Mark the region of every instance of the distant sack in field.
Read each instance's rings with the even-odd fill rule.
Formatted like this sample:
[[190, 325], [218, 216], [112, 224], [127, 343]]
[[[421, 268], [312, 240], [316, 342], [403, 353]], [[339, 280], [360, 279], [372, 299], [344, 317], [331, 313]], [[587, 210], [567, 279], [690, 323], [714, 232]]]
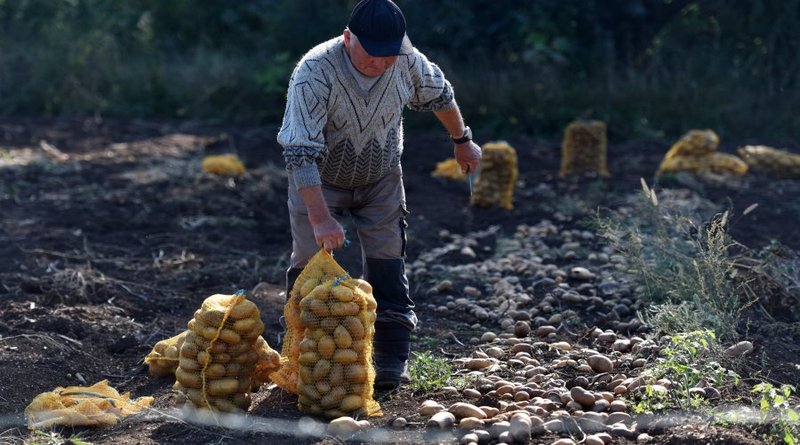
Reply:
[[234, 154], [225, 154], [221, 155], [217, 155], [207, 156], [203, 159], [202, 164], [203, 171], [213, 174], [224, 176], [239, 176], [244, 174], [245, 170], [244, 166], [240, 159]]
[[607, 145], [606, 126], [604, 122], [595, 120], [589, 121], [578, 120], [571, 123], [566, 127], [562, 147], [562, 156], [560, 172], [561, 176], [596, 174], [605, 177], [610, 176], [607, 166]]
[[731, 154], [717, 152], [719, 137], [713, 130], [707, 129], [705, 130], [691, 130], [679, 139], [668, 151], [659, 165], [656, 175], [684, 171], [694, 173], [706, 173], [729, 174], [741, 176], [746, 174], [749, 166], [740, 158]]
[[800, 155], [783, 150], [779, 150], [771, 147], [761, 145], [755, 146], [752, 145], [739, 148], [738, 153], [753, 170], [781, 177], [792, 178], [800, 178]]
[[130, 401], [130, 393], [120, 395], [115, 388], [109, 386], [107, 380], [103, 380], [93, 385], [88, 387], [73, 386], [64, 388], [60, 387], [51, 392], [47, 392], [37, 395], [25, 411], [29, 429], [42, 429], [57, 425], [74, 427], [83, 426], [100, 427], [114, 425], [121, 419], [129, 415], [138, 413], [151, 405], [154, 397], [143, 397]]
[[437, 163], [435, 170], [431, 174], [431, 176], [444, 178], [454, 180], [462, 180], [466, 178], [466, 175], [462, 172], [460, 167], [455, 158], [449, 158], [445, 160]]
[[482, 152], [481, 165], [471, 200], [471, 205], [481, 207], [499, 207], [509, 210], [513, 209], [513, 194], [518, 174], [518, 161], [515, 149], [502, 140], [497, 142], [488, 142], [482, 146]]
[[320, 250], [302, 271], [291, 290], [284, 312], [287, 330], [282, 353], [288, 364], [272, 379], [276, 384], [298, 395], [298, 407], [302, 411], [331, 418], [357, 414], [369, 416], [382, 416], [379, 404], [372, 398], [375, 373], [372, 362], [372, 346], [377, 304], [372, 294], [372, 287], [364, 280], [351, 278], [326, 251]]

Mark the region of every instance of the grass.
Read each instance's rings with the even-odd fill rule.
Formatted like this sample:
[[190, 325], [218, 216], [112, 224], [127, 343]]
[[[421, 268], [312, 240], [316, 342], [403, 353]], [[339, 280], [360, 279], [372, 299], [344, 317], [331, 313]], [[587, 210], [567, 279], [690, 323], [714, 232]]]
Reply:
[[30, 445], [92, 445], [91, 443], [83, 440], [77, 436], [71, 436], [66, 438], [57, 432], [49, 431], [43, 431], [37, 430], [32, 433], [32, 439], [25, 444]]
[[464, 384], [459, 378], [453, 378], [453, 369], [449, 362], [443, 358], [435, 356], [429, 352], [424, 351], [419, 353], [413, 352], [409, 365], [409, 372], [412, 381], [411, 388], [414, 393], [429, 393], [440, 389], [446, 386], [458, 386]]
[[695, 331], [710, 328], [721, 340], [734, 341], [738, 338], [737, 327], [742, 311], [754, 302], [755, 295], [746, 290], [748, 283], [736, 279], [739, 256], [734, 253], [745, 249], [728, 235], [729, 211], [714, 215], [705, 220], [690, 209], [682, 208], [666, 199], [660, 202], [656, 193], [642, 180], [643, 192], [629, 214], [613, 213], [607, 218], [597, 218], [595, 222], [601, 236], [627, 259], [630, 274], [643, 288], [641, 298], [649, 304], [641, 315], [643, 319], [663, 332], [670, 334]]

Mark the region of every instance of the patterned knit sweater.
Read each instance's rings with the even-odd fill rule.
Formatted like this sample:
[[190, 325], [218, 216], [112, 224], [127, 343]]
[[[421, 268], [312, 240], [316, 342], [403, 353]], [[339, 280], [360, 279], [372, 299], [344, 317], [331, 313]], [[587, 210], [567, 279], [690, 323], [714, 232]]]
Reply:
[[278, 142], [282, 145], [288, 171], [299, 189], [323, 183], [341, 188], [350, 189], [374, 183], [399, 164], [403, 148], [402, 112], [404, 105], [415, 111], [434, 111], [451, 109], [454, 105], [453, 90], [438, 66], [432, 63], [421, 53], [415, 49], [412, 54], [399, 56], [397, 62], [381, 75], [367, 92], [361, 88], [346, 64], [350, 63], [344, 50], [343, 40], [341, 36], [316, 46], [301, 59], [291, 77], [283, 123], [278, 135]]

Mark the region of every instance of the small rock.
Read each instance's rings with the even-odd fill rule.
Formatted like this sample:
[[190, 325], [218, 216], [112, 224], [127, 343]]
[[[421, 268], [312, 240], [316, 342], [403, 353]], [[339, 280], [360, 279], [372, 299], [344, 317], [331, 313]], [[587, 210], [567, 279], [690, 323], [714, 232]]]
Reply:
[[452, 428], [455, 424], [455, 416], [451, 413], [447, 411], [441, 411], [434, 414], [426, 424], [426, 429], [448, 429]]
[[753, 344], [749, 341], [741, 341], [731, 346], [725, 350], [724, 354], [729, 357], [739, 357], [747, 354], [753, 351]]
[[425, 416], [429, 416], [434, 414], [445, 410], [445, 407], [437, 402], [432, 400], [425, 400], [422, 404], [418, 410], [418, 413]]

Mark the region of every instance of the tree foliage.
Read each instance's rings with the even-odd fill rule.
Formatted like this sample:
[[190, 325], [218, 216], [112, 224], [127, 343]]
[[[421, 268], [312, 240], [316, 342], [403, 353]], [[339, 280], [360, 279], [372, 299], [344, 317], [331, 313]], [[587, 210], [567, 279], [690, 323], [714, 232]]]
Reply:
[[[756, 137], [765, 134], [790, 138], [800, 130], [800, 119], [792, 108], [797, 101], [800, 0], [754, 0], [745, 2], [670, 0], [523, 0], [499, 2], [488, 0], [398, 0], [406, 15], [412, 42], [443, 67], [456, 88], [459, 101], [474, 126], [497, 131], [517, 131], [552, 136], [576, 116], [605, 119], [613, 132], [625, 136], [670, 136], [689, 128], [710, 127], [725, 135]], [[0, 114], [192, 118], [274, 123], [282, 114], [288, 77], [297, 59], [314, 44], [341, 33], [355, 0], [253, 0], [242, 2], [215, 0], [145, 0], [114, 2], [95, 0], [0, 0]]]

